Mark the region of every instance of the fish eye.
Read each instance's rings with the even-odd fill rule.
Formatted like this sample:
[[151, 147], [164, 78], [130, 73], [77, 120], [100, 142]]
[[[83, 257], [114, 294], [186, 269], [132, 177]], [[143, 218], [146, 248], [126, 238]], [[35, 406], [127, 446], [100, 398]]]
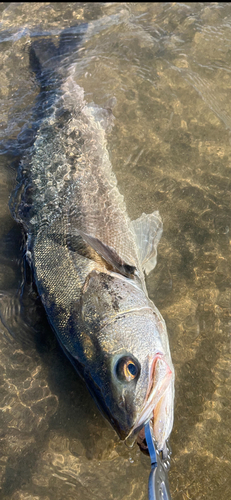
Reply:
[[123, 356], [125, 357], [120, 358], [118, 362], [117, 361], [116, 371], [117, 377], [121, 380], [128, 382], [138, 378], [140, 371], [140, 367], [138, 362], [132, 358], [128, 356]]

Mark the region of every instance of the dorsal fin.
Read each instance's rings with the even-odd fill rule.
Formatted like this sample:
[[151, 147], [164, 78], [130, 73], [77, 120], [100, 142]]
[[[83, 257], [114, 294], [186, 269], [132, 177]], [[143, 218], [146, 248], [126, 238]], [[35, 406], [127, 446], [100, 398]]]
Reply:
[[156, 211], [151, 214], [147, 214], [143, 213], [140, 217], [131, 223], [135, 233], [136, 239], [136, 243], [138, 248], [140, 260], [143, 268], [146, 274], [149, 274], [154, 268], [156, 264], [157, 254], [157, 247], [163, 231], [163, 226], [161, 218], [158, 211]]

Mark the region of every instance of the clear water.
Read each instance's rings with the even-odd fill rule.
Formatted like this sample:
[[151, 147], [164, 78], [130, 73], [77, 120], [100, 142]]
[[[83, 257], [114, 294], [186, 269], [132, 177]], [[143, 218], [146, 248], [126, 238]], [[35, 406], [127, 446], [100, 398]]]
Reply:
[[[158, 264], [148, 280], [149, 293], [166, 320], [176, 375], [175, 423], [171, 438], [173, 456], [169, 479], [173, 500], [231, 499], [231, 449], [230, 424], [231, 376], [230, 353], [231, 311], [231, 258], [230, 247], [231, 195], [231, 12], [229, 3], [6, 3], [1, 3], [0, 60], [1, 154], [0, 161], [0, 272], [1, 312], [16, 333], [15, 340], [9, 336], [3, 323], [0, 328], [1, 432], [0, 448], [1, 498], [8, 500], [147, 499], [149, 460], [136, 446], [132, 449], [126, 448], [100, 414], [84, 386], [60, 350], [44, 319], [41, 335], [36, 334], [37, 318], [29, 301], [24, 310], [24, 320], [16, 321], [14, 312], [18, 306], [18, 298], [12, 299], [20, 286], [22, 253], [20, 231], [10, 214], [8, 200], [15, 181], [18, 158], [9, 160], [8, 150], [26, 123], [31, 119], [34, 101], [39, 90], [29, 69], [28, 47], [31, 37], [50, 35], [56, 40], [63, 29], [78, 22], [89, 22], [78, 64], [79, 85], [84, 88], [86, 99], [105, 107], [111, 97], [116, 97], [117, 103], [114, 109], [115, 125], [108, 138], [111, 161], [131, 217], [158, 209], [163, 219], [164, 231], [159, 247]], [[28, 337], [28, 345], [19, 343], [17, 337]]]

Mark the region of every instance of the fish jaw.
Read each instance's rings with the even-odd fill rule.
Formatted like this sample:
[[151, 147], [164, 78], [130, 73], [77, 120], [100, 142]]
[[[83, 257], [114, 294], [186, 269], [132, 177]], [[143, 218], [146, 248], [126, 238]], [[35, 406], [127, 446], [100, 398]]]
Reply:
[[171, 432], [173, 426], [173, 422], [174, 414], [173, 416], [174, 400], [174, 377], [171, 377], [169, 385], [157, 404], [154, 409], [153, 416], [153, 428], [154, 436], [157, 442], [158, 449], [163, 451], [165, 443], [169, 436]]
[[128, 437], [133, 433], [136, 433], [140, 428], [139, 438], [142, 439], [143, 435], [143, 429], [141, 429], [149, 419], [153, 419], [153, 427], [154, 435], [159, 450], [163, 449], [166, 440], [169, 436], [171, 432], [173, 424], [173, 413], [174, 391], [174, 370], [172, 366], [170, 367], [161, 353], [157, 353], [152, 362], [150, 362], [149, 377], [149, 384], [143, 408]]

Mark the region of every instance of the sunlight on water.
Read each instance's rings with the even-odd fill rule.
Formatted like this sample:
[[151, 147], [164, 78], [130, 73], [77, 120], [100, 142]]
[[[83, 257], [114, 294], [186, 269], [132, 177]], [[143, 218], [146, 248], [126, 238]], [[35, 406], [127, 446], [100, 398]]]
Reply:
[[[29, 66], [28, 48], [32, 37], [51, 36], [56, 46], [63, 29], [88, 22], [74, 72], [78, 83], [85, 90], [85, 100], [107, 108], [111, 98], [116, 98], [114, 126], [108, 135], [108, 147], [113, 168], [132, 219], [159, 209], [165, 229], [158, 248], [157, 267], [147, 280], [149, 293], [166, 320], [176, 376], [175, 420], [170, 442], [173, 452], [169, 479], [173, 500], [229, 499], [231, 495], [230, 410], [231, 390], [230, 342], [231, 322], [230, 192], [231, 184], [231, 30], [231, 17], [229, 3], [30, 3], [11, 3], [0, 4], [1, 27], [0, 40], [1, 73], [0, 78], [0, 145], [1, 149], [0, 180], [1, 221], [0, 228], [0, 313], [1, 447], [0, 478], [3, 498], [7, 500], [146, 499], [150, 461], [136, 446], [130, 450], [121, 442], [100, 414], [85, 387], [59, 348], [38, 303], [35, 309], [32, 289], [22, 305], [19, 300], [22, 271], [23, 239], [8, 207], [10, 194], [14, 186], [18, 164], [32, 137], [33, 108], [39, 89]], [[65, 72], [73, 61], [66, 53], [64, 64]]]

